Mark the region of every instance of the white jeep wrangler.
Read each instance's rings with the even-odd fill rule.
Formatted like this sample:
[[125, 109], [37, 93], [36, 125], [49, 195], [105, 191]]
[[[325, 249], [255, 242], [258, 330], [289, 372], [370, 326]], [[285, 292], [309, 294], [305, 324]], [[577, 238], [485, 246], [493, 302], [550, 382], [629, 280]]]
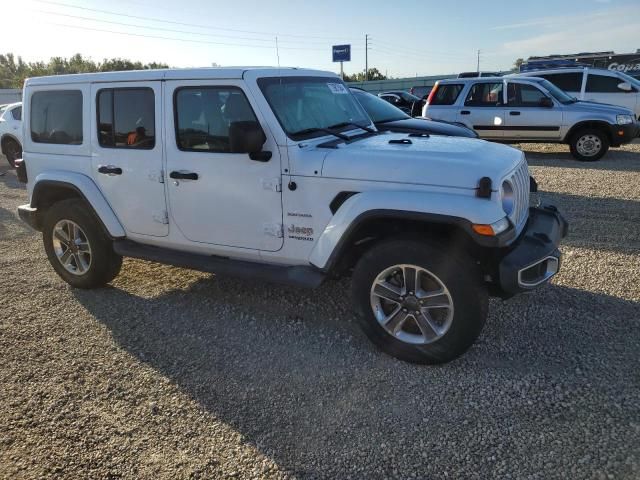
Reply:
[[397, 358], [420, 363], [446, 362], [462, 354], [478, 336], [486, 319], [489, 294], [507, 297], [547, 282], [559, 269], [559, 242], [568, 228], [554, 207], [529, 208], [530, 177], [523, 153], [512, 148], [475, 139], [380, 133], [338, 77], [326, 72], [292, 69], [237, 68], [145, 71], [72, 75], [29, 79], [24, 87], [24, 153], [17, 174], [27, 184], [30, 202], [18, 208], [21, 218], [43, 234], [44, 248], [54, 269], [69, 284], [83, 289], [104, 286], [120, 272], [123, 255], [205, 271], [315, 288], [328, 276], [352, 274], [353, 301], [365, 332], [376, 345]]

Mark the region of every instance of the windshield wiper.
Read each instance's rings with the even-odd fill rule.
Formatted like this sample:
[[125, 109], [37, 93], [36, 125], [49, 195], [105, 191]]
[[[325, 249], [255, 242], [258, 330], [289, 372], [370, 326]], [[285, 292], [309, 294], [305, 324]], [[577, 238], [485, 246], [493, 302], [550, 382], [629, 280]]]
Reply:
[[342, 122], [337, 124], [329, 126], [328, 129], [332, 129], [344, 127], [349, 126], [354, 126], [363, 130], [369, 133], [376, 133], [376, 131], [366, 126], [363, 126], [359, 124], [352, 122]]
[[342, 140], [346, 141], [350, 140], [348, 136], [331, 130], [327, 128], [312, 127], [314, 128], [309, 128], [290, 133], [293, 135], [303, 135], [320, 132], [325, 134], [332, 135]]

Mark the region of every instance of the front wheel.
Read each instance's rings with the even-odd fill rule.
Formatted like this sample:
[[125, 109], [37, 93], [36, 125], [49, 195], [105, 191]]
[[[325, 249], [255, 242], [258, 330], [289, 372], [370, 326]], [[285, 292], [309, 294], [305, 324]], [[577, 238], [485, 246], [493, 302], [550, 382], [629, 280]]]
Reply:
[[478, 337], [485, 323], [488, 307], [487, 293], [480, 273], [474, 261], [464, 255], [450, 252], [443, 246], [430, 242], [398, 239], [384, 241], [365, 253], [356, 266], [352, 280], [353, 299], [364, 331], [373, 343], [390, 355], [409, 362], [429, 364], [443, 363], [454, 359], [466, 351]]
[[605, 155], [609, 148], [610, 143], [608, 137], [605, 132], [595, 129], [585, 129], [577, 132], [571, 139], [570, 144], [570, 149], [571, 153], [576, 160], [588, 162], [589, 161], [597, 161]]

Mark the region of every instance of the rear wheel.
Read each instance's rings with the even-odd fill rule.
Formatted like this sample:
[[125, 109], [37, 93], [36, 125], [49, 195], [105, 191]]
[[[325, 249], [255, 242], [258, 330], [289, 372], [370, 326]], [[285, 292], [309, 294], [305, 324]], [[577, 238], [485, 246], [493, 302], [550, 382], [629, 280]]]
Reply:
[[487, 292], [481, 280], [481, 275], [472, 259], [458, 253], [448, 252], [446, 248], [438, 244], [422, 241], [397, 239], [382, 242], [363, 255], [356, 267], [352, 280], [353, 298], [363, 329], [369, 338], [383, 351], [400, 359], [416, 363], [442, 363], [452, 360], [466, 351], [478, 337], [486, 320], [488, 305]]
[[15, 161], [22, 157], [22, 149], [20, 145], [15, 139], [9, 138], [4, 141], [3, 148], [6, 157], [8, 162], [11, 166], [15, 168]]
[[575, 159], [582, 161], [597, 161], [605, 155], [609, 148], [610, 143], [607, 134], [601, 130], [593, 129], [583, 129], [574, 134], [570, 142], [570, 150]]
[[76, 199], [70, 199], [56, 203], [47, 211], [43, 226], [43, 240], [46, 253], [51, 264], [60, 277], [74, 287], [89, 289], [103, 286], [115, 278], [121, 269], [122, 258], [113, 251], [112, 242], [104, 233], [97, 219], [88, 211], [83, 201]]

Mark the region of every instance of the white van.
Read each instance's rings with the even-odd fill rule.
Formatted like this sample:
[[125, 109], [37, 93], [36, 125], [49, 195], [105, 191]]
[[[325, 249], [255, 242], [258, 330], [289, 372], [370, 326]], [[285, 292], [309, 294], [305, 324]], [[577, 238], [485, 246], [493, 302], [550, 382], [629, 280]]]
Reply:
[[576, 67], [574, 68], [563, 68], [544, 70], [539, 70], [517, 74], [513, 76], [530, 76], [544, 78], [577, 99], [620, 106], [633, 110], [636, 118], [640, 120], [640, 81], [622, 72], [604, 69], [585, 67]]

